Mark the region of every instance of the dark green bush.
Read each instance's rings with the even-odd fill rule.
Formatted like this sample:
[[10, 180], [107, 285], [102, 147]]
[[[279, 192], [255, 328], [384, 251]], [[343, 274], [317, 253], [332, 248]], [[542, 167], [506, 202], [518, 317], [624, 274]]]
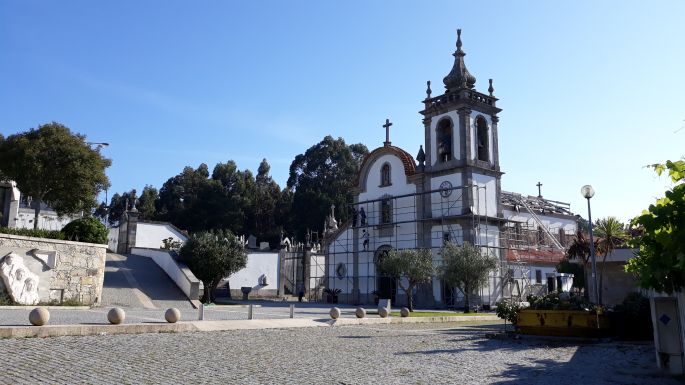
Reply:
[[61, 231], [55, 230], [39, 230], [20, 228], [16, 228], [0, 227], [0, 233], [5, 234], [33, 237], [40, 238], [56, 239], [61, 240], [65, 239], [64, 235]]
[[649, 299], [639, 293], [635, 292], [627, 295], [622, 304], [615, 306], [613, 310], [610, 314], [612, 328], [616, 336], [621, 339], [632, 340], [649, 340], [653, 339], [653, 334], [650, 304]]
[[87, 217], [75, 220], [66, 225], [62, 230], [64, 234], [65, 239], [75, 241], [92, 243], [105, 244], [107, 243], [108, 231], [104, 224], [103, 224], [97, 219], [93, 217]]

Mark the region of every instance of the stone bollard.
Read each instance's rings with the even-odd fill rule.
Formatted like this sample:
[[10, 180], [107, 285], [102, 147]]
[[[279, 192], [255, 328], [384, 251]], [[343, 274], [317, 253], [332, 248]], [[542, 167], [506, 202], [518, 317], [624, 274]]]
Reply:
[[357, 318], [365, 318], [366, 316], [366, 311], [364, 308], [360, 307], [359, 307], [355, 310], [355, 314]]
[[32, 325], [37, 326], [43, 326], [49, 322], [50, 316], [48, 309], [41, 307], [37, 307], [32, 310], [29, 315], [29, 321]]
[[123, 309], [119, 308], [113, 308], [108, 312], [107, 317], [108, 321], [112, 324], [120, 324], [124, 321], [125, 317], [125, 313]]
[[409, 317], [410, 313], [409, 309], [405, 307], [403, 307], [400, 312], [401, 317]]
[[387, 308], [383, 307], [381, 307], [380, 309], [379, 307], [378, 313], [381, 318], [385, 318], [389, 316], [389, 312]]
[[331, 318], [333, 319], [337, 319], [340, 317], [341, 313], [340, 309], [336, 307], [332, 307], [329, 313]]
[[179, 321], [181, 317], [181, 315], [180, 311], [176, 308], [170, 308], [166, 310], [165, 315], [165, 320], [169, 323], [175, 323]]

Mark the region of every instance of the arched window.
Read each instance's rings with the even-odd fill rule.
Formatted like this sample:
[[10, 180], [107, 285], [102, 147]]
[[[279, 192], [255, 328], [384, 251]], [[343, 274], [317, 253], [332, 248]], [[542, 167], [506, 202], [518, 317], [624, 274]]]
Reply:
[[438, 121], [437, 132], [437, 147], [438, 163], [446, 162], [452, 160], [453, 156], [453, 125], [451, 119], [446, 118]]
[[386, 163], [382, 165], [381, 172], [381, 181], [380, 186], [387, 186], [391, 185], [391, 169], [390, 164]]
[[480, 115], [476, 120], [477, 140], [477, 159], [481, 161], [489, 162], [489, 139], [488, 126], [486, 120]]
[[391, 198], [386, 198], [381, 201], [381, 224], [388, 224], [393, 222], [392, 213], [392, 202]]

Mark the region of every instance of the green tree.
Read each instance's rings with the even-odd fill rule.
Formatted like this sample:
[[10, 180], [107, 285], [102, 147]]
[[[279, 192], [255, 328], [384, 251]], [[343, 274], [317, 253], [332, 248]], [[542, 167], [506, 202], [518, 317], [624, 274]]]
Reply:
[[470, 299], [473, 292], [484, 285], [487, 280], [489, 272], [497, 267], [498, 263], [497, 258], [486, 254], [478, 247], [466, 242], [460, 246], [448, 241], [442, 248], [440, 253], [443, 258], [443, 263], [438, 270], [440, 278], [449, 285], [458, 287], [464, 294], [465, 304], [465, 313], [470, 312]]
[[306, 231], [320, 229], [333, 203], [337, 208], [336, 217], [343, 222], [348, 218], [347, 205], [353, 200], [351, 191], [363, 158], [368, 153], [368, 149], [362, 144], [347, 145], [342, 138], [334, 139], [330, 136], [326, 136], [321, 142], [311, 147], [303, 154], [297, 155], [291, 164], [287, 187], [294, 192], [292, 210], [297, 236], [303, 239]]
[[159, 196], [158, 190], [154, 187], [150, 185], [146, 185], [143, 190], [136, 206], [139, 212], [140, 218], [150, 220], [156, 218], [156, 212], [155, 203]]
[[34, 229], [37, 229], [41, 202], [50, 206], [60, 215], [74, 214], [83, 211], [89, 212], [97, 205], [96, 198], [99, 192], [110, 185], [104, 170], [111, 165], [111, 161], [103, 157], [97, 149], [92, 149], [86, 142], [85, 136], [71, 132], [69, 128], [54, 121], [22, 133], [11, 135], [0, 141], [0, 168], [4, 177], [15, 181], [19, 190], [24, 194], [31, 197], [34, 211]]
[[626, 271], [637, 274], [641, 287], [671, 294], [675, 291], [680, 291], [685, 285], [685, 160], [668, 161], [664, 164], [651, 165], [659, 176], [666, 171], [674, 184], [672, 188], [667, 190], [664, 197], [660, 198], [639, 216], [631, 220], [631, 226], [642, 228], [642, 233], [630, 241], [631, 246], [639, 248], [637, 256], [629, 260], [626, 266]]
[[611, 216], [599, 219], [594, 223], [594, 232], [597, 236], [597, 251], [602, 257], [602, 263], [600, 268], [599, 277], [598, 303], [603, 303], [602, 300], [603, 275], [606, 263], [607, 256], [613, 252], [617, 248], [625, 245], [627, 239], [627, 235], [624, 229], [625, 227], [616, 217]]
[[196, 170], [188, 166], [179, 174], [167, 180], [159, 191], [159, 198], [156, 202], [156, 207], [159, 218], [181, 228], [196, 232], [210, 229], [208, 221], [216, 222], [216, 216], [210, 211], [222, 206], [221, 202], [216, 202], [220, 199], [221, 191], [219, 186], [208, 179], [209, 174], [207, 165], [203, 163]]
[[409, 310], [413, 312], [413, 294], [414, 288], [421, 284], [429, 282], [434, 272], [431, 249], [414, 249], [396, 250], [392, 249], [379, 262], [379, 270], [383, 273], [397, 280], [398, 283], [407, 296]]
[[254, 200], [255, 226], [257, 236], [268, 241], [273, 245], [279, 240], [280, 236], [276, 220], [277, 213], [276, 209], [280, 199], [281, 193], [280, 186], [269, 176], [270, 166], [265, 158], [263, 159], [259, 166], [256, 178], [256, 199]]
[[136, 190], [134, 189], [120, 194], [116, 193], [111, 197], [109, 207], [105, 210], [98, 209], [97, 212], [98, 216], [102, 216], [103, 219], [106, 218], [111, 226], [117, 226], [121, 220], [124, 213], [128, 210], [132, 208], [133, 202], [136, 195]]
[[204, 289], [203, 302], [208, 303], [214, 301], [214, 291], [221, 280], [244, 268], [247, 262], [247, 254], [236, 236], [230, 230], [217, 230], [208, 232], [200, 232], [192, 235], [180, 250], [180, 256], [197, 278], [203, 281]]

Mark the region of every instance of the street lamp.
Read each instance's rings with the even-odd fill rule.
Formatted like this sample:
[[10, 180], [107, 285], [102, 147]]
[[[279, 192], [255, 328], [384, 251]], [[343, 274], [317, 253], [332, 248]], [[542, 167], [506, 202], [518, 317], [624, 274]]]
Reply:
[[597, 281], [596, 272], [596, 262], [594, 245], [593, 238], [593, 228], [591, 215], [591, 211], [590, 200], [594, 195], [595, 192], [591, 185], [586, 185], [581, 188], [581, 194], [587, 199], [588, 207], [588, 220], [589, 232], [590, 254], [592, 266], [592, 277], [593, 291], [594, 299], [596, 303], [601, 305], [598, 294], [599, 292]]
[[105, 142], [86, 142], [87, 145], [91, 146], [95, 145], [96, 147], [96, 151], [102, 150], [101, 149], [109, 146], [109, 143]]
[[[89, 146], [96, 146], [94, 150], [98, 152], [103, 148], [109, 147], [109, 143], [105, 142], [87, 142], [85, 143]], [[108, 188], [105, 188], [105, 200], [106, 210], [105, 221], [105, 225], [109, 228], [108, 220], [109, 216], [109, 208], [110, 210], [108, 199]]]

